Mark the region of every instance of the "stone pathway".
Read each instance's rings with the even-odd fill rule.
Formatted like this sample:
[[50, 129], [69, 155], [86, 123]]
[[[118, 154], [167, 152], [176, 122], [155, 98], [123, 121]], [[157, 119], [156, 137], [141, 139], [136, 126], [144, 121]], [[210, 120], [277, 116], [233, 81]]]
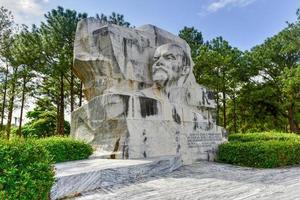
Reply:
[[142, 200], [148, 199], [153, 200], [174, 200], [189, 199], [194, 200], [198, 199], [205, 200], [258, 200], [300, 200], [300, 167], [285, 168], [277, 169], [257, 169], [238, 167], [230, 165], [206, 162], [200, 162], [189, 166], [185, 166], [167, 175], [151, 177], [134, 183], [124, 185], [120, 185], [107, 189], [99, 189], [95, 191], [83, 194], [79, 197], [71, 198], [74, 200]]

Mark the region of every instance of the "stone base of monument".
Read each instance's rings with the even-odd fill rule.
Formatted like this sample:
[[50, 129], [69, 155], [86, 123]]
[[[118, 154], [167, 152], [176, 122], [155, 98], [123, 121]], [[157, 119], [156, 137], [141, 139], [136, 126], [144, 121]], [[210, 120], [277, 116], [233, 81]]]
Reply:
[[76, 161], [61, 163], [55, 165], [56, 174], [55, 178], [56, 180], [51, 192], [51, 200], [80, 195], [84, 192], [90, 191], [99, 188], [109, 188], [121, 184], [131, 183], [147, 177], [165, 174], [173, 171], [182, 166], [182, 162], [180, 156], [165, 156], [167, 157], [151, 158], [144, 160], [129, 160], [95, 159], [91, 159]]

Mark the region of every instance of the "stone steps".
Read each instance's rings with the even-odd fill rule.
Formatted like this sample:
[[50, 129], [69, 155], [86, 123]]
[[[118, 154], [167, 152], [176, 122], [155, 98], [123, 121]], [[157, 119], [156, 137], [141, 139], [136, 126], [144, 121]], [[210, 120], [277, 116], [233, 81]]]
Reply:
[[77, 196], [81, 193], [94, 190], [98, 188], [106, 189], [121, 184], [131, 183], [148, 177], [165, 174], [173, 171], [179, 168], [182, 164], [181, 158], [177, 156], [165, 156], [167, 157], [154, 158], [143, 160], [124, 160], [102, 159], [91, 159], [76, 161], [61, 163], [55, 165], [56, 174], [55, 177], [56, 181], [52, 188], [50, 196], [52, 200], [73, 196]]

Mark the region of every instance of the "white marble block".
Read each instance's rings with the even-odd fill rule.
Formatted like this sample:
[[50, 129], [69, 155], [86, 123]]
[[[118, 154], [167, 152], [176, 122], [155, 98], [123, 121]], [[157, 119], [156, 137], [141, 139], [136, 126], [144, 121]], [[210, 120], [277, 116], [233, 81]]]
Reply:
[[120, 185], [124, 185], [144, 179], [149, 177], [167, 174], [177, 169], [183, 165], [180, 157], [172, 156], [174, 157], [162, 157], [144, 160], [128, 160], [94, 159], [75, 161], [60, 163], [55, 165], [56, 173], [55, 177], [56, 181], [51, 190], [50, 198], [53, 200], [68, 197], [80, 195], [82, 193], [94, 190], [98, 188], [106, 189], [107, 188], [111, 188]]

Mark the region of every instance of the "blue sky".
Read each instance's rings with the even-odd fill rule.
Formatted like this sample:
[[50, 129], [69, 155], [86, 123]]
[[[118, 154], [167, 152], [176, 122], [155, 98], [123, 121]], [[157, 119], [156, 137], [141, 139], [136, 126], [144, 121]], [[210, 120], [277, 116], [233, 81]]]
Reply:
[[205, 40], [209, 40], [217, 36], [221, 36], [230, 42], [230, 44], [243, 50], [249, 49], [254, 46], [261, 43], [267, 38], [275, 34], [286, 26], [286, 21], [292, 22], [296, 20], [296, 11], [300, 6], [300, 0], [185, 0], [90, 0], [0, 0], [0, 6], [4, 6], [11, 10], [15, 16], [16, 23], [24, 23], [28, 25], [33, 23], [37, 24], [44, 19], [43, 14], [59, 5], [65, 8], [73, 9], [80, 12], [87, 12], [89, 16], [93, 16], [97, 13], [103, 13], [107, 15], [114, 11], [123, 14], [126, 20], [133, 25], [138, 26], [145, 24], [154, 24], [175, 34], [178, 34], [179, 30], [186, 26], [193, 26], [203, 33]]

